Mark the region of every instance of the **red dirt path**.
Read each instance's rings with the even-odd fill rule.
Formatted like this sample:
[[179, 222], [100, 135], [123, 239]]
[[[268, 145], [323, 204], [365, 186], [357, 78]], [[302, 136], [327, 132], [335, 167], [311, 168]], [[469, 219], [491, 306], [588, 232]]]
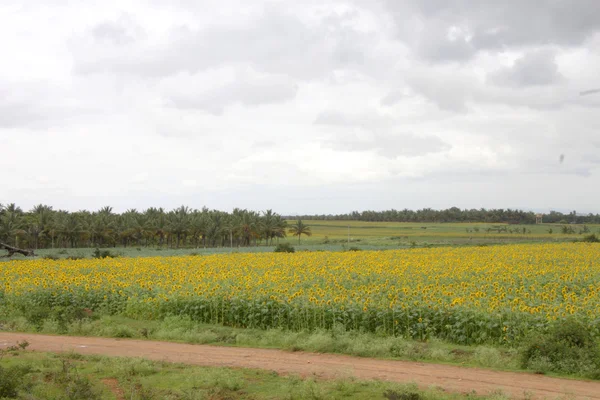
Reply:
[[73, 351], [83, 354], [96, 354], [109, 356], [140, 357], [152, 360], [173, 362], [205, 366], [248, 368], [271, 370], [283, 374], [297, 374], [304, 377], [311, 376], [327, 379], [354, 377], [363, 380], [375, 379], [398, 382], [413, 382], [424, 388], [437, 387], [454, 392], [485, 394], [500, 390], [514, 398], [553, 399], [566, 396], [570, 399], [600, 399], [600, 382], [581, 381], [553, 378], [532, 374], [495, 371], [454, 366], [363, 358], [340, 355], [282, 351], [278, 350], [211, 346], [149, 341], [87, 337], [52, 336], [0, 332], [0, 349], [24, 340], [30, 343], [29, 350], [49, 352], [62, 352]]

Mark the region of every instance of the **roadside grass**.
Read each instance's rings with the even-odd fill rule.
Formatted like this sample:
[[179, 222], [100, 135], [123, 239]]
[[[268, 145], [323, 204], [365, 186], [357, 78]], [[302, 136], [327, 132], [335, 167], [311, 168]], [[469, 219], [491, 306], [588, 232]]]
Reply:
[[353, 379], [321, 380], [314, 377], [283, 376], [276, 373], [261, 370], [203, 367], [150, 361], [136, 358], [122, 358], [98, 356], [85, 356], [74, 352], [60, 354], [17, 351], [2, 359], [0, 365], [6, 369], [18, 369], [27, 371], [18, 384], [18, 399], [76, 399], [101, 400], [116, 399], [145, 400], [164, 399], [168, 400], [283, 399], [291, 400], [320, 399], [355, 399], [426, 400], [454, 400], [473, 399], [502, 400], [510, 398], [499, 393], [487, 396], [476, 396], [471, 394], [448, 393], [436, 388], [423, 390], [412, 384], [402, 384], [378, 381], [362, 381]]
[[235, 328], [197, 323], [188, 317], [175, 316], [167, 317], [163, 321], [149, 320], [137, 320], [119, 316], [100, 316], [93, 319], [83, 319], [72, 322], [64, 326], [51, 319], [44, 320], [40, 330], [22, 317], [0, 317], [0, 329], [7, 331], [78, 336], [92, 336], [118, 338], [129, 338], [238, 347], [268, 348], [297, 351], [344, 354], [353, 356], [426, 362], [486, 368], [510, 371], [520, 371], [519, 350], [510, 348], [489, 346], [462, 346], [435, 340], [423, 342], [354, 331], [348, 332], [336, 329], [332, 331], [298, 332], [275, 329], [264, 330]]
[[421, 362], [483, 368], [505, 371], [528, 372], [578, 379], [600, 379], [600, 345], [574, 321], [557, 325], [544, 335], [536, 335], [523, 342], [522, 346], [517, 348], [487, 345], [462, 346], [433, 339], [425, 342], [361, 332], [336, 329], [329, 331], [298, 332], [279, 329], [261, 330], [257, 329], [237, 328], [197, 323], [186, 316], [171, 316], [161, 320], [137, 320], [119, 316], [101, 316], [76, 320], [66, 324], [48, 318], [40, 324], [32, 324], [23, 317], [6, 317], [0, 311], [0, 331], [25, 332], [55, 335], [85, 336], [178, 342], [183, 343], [236, 347], [279, 349], [292, 352], [297, 351], [340, 354], [363, 357]]

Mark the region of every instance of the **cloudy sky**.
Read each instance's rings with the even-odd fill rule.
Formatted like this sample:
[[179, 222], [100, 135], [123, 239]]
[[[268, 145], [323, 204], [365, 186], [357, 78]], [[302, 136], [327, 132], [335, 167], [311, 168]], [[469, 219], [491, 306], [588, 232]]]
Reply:
[[474, 207], [516, 207], [540, 210], [557, 209], [600, 212], [600, 93], [580, 94], [600, 87], [600, 8], [596, 0], [274, 0], [270, 1], [220, 0], [2, 0], [0, 7], [1, 66], [0, 71], [0, 203], [16, 202], [26, 209], [39, 202], [70, 210], [111, 205], [117, 210], [155, 206], [170, 208], [183, 204], [195, 207], [268, 209], [284, 213], [338, 213], [362, 209]]

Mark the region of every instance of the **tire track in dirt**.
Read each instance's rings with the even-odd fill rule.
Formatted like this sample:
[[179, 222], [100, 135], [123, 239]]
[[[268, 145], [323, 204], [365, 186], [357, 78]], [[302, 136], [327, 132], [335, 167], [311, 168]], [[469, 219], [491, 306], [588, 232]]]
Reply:
[[570, 399], [600, 400], [600, 382], [561, 379], [526, 373], [505, 372], [463, 367], [413, 362], [373, 359], [331, 354], [321, 354], [276, 350], [184, 344], [180, 343], [87, 337], [54, 336], [0, 332], [0, 348], [25, 340], [29, 342], [31, 350], [49, 352], [63, 352], [74, 351], [78, 353], [128, 357], [140, 357], [152, 360], [189, 364], [194, 365], [259, 369], [275, 371], [281, 374], [295, 374], [305, 377], [314, 376], [324, 379], [346, 378], [353, 377], [363, 380], [380, 380], [409, 383], [413, 382], [424, 388], [435, 386], [454, 392], [487, 394], [500, 390], [514, 398], [555, 399], [566, 395]]

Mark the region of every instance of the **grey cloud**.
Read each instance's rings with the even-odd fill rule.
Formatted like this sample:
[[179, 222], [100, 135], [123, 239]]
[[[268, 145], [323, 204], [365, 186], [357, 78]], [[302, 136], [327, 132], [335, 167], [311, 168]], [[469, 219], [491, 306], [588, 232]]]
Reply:
[[490, 72], [486, 81], [474, 71], [467, 68], [454, 68], [440, 65], [436, 66], [421, 65], [417, 68], [402, 71], [405, 82], [414, 93], [423, 97], [443, 110], [467, 115], [472, 106], [482, 106], [488, 104], [499, 104], [517, 108], [527, 108], [535, 110], [557, 110], [568, 105], [575, 105], [591, 108], [600, 107], [600, 96], [581, 96], [557, 70], [553, 60], [547, 59], [543, 52], [535, 52], [533, 57], [527, 56], [517, 61], [513, 67]]
[[551, 50], [538, 50], [529, 53], [516, 60], [513, 66], [504, 68], [490, 75], [490, 80], [497, 85], [503, 85], [516, 87], [549, 85], [561, 82], [564, 78], [559, 71], [555, 59], [555, 52]]
[[365, 129], [382, 128], [388, 128], [394, 124], [394, 120], [390, 117], [374, 112], [370, 113], [349, 115], [338, 111], [326, 110], [328, 111], [323, 111], [318, 114], [314, 122], [315, 125], [350, 127], [356, 127]]
[[450, 148], [448, 144], [442, 141], [439, 137], [429, 135], [421, 136], [405, 133], [398, 134], [390, 133], [374, 133], [368, 138], [363, 138], [350, 134], [340, 134], [331, 139], [326, 142], [326, 146], [335, 150], [358, 152], [369, 151], [373, 150], [378, 154], [384, 157], [392, 159], [399, 157], [413, 157], [422, 156], [428, 154], [441, 152]]
[[473, 56], [477, 50], [467, 38], [459, 36], [455, 38], [448, 38], [449, 33], [442, 25], [436, 26], [434, 25], [424, 34], [419, 37], [416, 43], [416, 48], [419, 56], [430, 61], [440, 62], [453, 61], [462, 61], [467, 60]]
[[31, 81], [29, 82], [9, 83], [0, 81], [0, 127], [10, 128], [23, 127], [33, 127], [46, 126], [63, 122], [64, 118], [69, 116], [76, 111], [82, 111], [81, 109], [70, 104], [65, 89], [51, 85], [43, 85], [38, 82]]
[[[481, 50], [498, 51], [507, 48], [517, 48], [550, 44], [573, 47], [581, 44], [595, 33], [600, 32], [600, 9], [596, 0], [548, 0], [532, 1], [510, 0], [501, 1], [491, 0], [472, 1], [466, 0], [417, 0], [411, 1], [383, 0], [386, 6], [393, 16], [401, 39], [411, 44], [419, 56], [432, 61], [467, 60]], [[452, 41], [448, 35], [454, 27], [460, 27], [464, 32]], [[416, 25], [412, 23], [415, 19], [420, 22]]]
[[406, 82], [413, 91], [423, 96], [438, 106], [441, 110], [459, 113], [464, 113], [468, 111], [468, 107], [467, 102], [472, 98], [473, 86], [476, 85], [476, 77], [457, 71], [445, 71], [427, 70], [425, 69], [408, 71], [405, 78]]
[[[446, 206], [449, 201], [461, 206], [522, 206], [524, 192], [531, 207], [547, 204], [549, 191], [558, 206], [596, 209], [600, 174], [599, 93], [579, 94], [599, 87], [600, 38], [597, 0], [502, 0], [345, 0], [292, 2], [285, 0], [208, 0], [92, 1], [80, 6], [71, 0], [50, 0], [52, 7], [39, 7], [43, 0], [13, 1], [14, 18], [7, 18], [2, 26], [7, 50], [0, 77], [0, 147], [12, 149], [0, 158], [3, 169], [21, 165], [5, 185], [16, 202], [46, 202], [78, 208], [99, 206], [98, 201], [120, 207], [185, 204], [203, 199], [209, 207], [235, 206], [236, 199], [250, 199], [250, 207], [321, 212], [394, 206], [400, 197], [407, 207]], [[41, 168], [64, 193], [27, 179]], [[260, 182], [271, 182], [279, 197], [267, 196]], [[289, 191], [305, 193], [308, 186], [311, 199], [298, 201]], [[500, 68], [514, 55], [526, 55], [507, 68]], [[322, 199], [337, 190], [345, 193], [330, 200]], [[192, 185], [195, 179], [199, 187], [182, 188], [182, 180]], [[123, 168], [134, 172], [124, 177]]]
[[298, 88], [296, 84], [286, 79], [265, 79], [254, 81], [239, 80], [211, 90], [207, 90], [194, 93], [182, 93], [171, 95], [169, 98], [175, 107], [183, 109], [201, 109], [213, 114], [218, 115], [222, 114], [226, 107], [233, 104], [241, 104], [247, 106], [256, 106], [281, 103], [293, 99], [296, 95]]
[[3, 97], [0, 101], [0, 127], [8, 128], [12, 128], [25, 125], [31, 125], [45, 121], [48, 117], [48, 112], [41, 105], [19, 101], [12, 101]]
[[594, 89], [582, 91], [580, 93], [581, 96], [584, 96], [592, 94], [600, 93], [600, 88], [598, 89]]
[[600, 165], [600, 155], [594, 154], [587, 154], [582, 157], [582, 161], [592, 164], [596, 164]]
[[95, 55], [93, 49], [71, 47], [75, 60], [75, 72], [81, 74], [89, 74], [109, 72], [154, 77], [163, 77], [183, 71], [193, 73], [215, 67], [234, 64], [247, 65], [266, 73], [282, 73], [301, 79], [310, 79], [328, 76], [332, 70], [343, 68], [361, 68], [370, 52], [372, 37], [334, 19], [323, 19], [315, 26], [308, 25], [296, 16], [272, 7], [265, 9], [258, 20], [233, 26], [213, 26], [196, 30], [183, 27], [172, 32], [169, 43], [162, 46], [141, 46], [134, 50], [129, 49], [103, 57]]
[[106, 21], [96, 25], [92, 28], [90, 33], [95, 40], [99, 42], [109, 42], [116, 45], [123, 45], [133, 43], [137, 38], [145, 36], [141, 27], [135, 23], [131, 17], [127, 15], [122, 15], [117, 21]]
[[407, 97], [407, 95], [403, 92], [405, 91], [398, 90], [395, 90], [391, 91], [381, 99], [380, 104], [384, 106], [391, 106], [396, 104], [403, 100], [403, 99]]
[[[417, 135], [409, 133], [398, 133], [394, 131], [395, 120], [389, 117], [375, 113], [351, 116], [335, 111], [323, 111], [317, 117], [314, 124], [336, 128], [345, 128], [340, 132], [336, 133], [325, 141], [325, 146], [336, 150], [357, 152], [373, 150], [382, 156], [393, 159], [402, 156], [411, 157], [440, 152], [449, 149], [449, 145], [436, 136], [430, 135]], [[358, 128], [362, 134], [357, 134], [347, 128]]]

